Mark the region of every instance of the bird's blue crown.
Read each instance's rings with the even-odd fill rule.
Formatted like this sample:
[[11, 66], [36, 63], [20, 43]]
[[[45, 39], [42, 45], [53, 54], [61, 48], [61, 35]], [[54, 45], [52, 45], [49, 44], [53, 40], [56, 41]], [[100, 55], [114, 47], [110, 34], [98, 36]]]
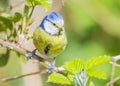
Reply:
[[60, 16], [62, 15], [57, 12], [53, 12], [51, 13], [45, 17], [42, 21], [42, 23], [40, 25], [41, 28], [44, 29], [45, 29], [45, 23], [44, 25], [45, 20], [52, 22], [54, 24], [58, 25], [59, 26], [63, 26], [64, 25], [64, 21], [62, 16]]

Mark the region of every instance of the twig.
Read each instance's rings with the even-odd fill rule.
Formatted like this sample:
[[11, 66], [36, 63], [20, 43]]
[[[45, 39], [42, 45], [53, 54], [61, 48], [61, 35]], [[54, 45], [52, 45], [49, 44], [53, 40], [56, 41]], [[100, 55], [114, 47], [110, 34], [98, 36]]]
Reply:
[[28, 51], [18, 46], [14, 43], [0, 39], [0, 45], [2, 45], [2, 46], [10, 49], [18, 52], [25, 55], [30, 51]]
[[106, 86], [110, 86], [110, 85], [115, 83], [116, 81], [120, 80], [120, 76], [117, 77], [108, 83], [107, 82]]
[[[2, 46], [17, 52], [27, 56], [30, 51], [27, 50], [23, 48], [18, 46], [17, 44], [7, 41], [0, 39], [0, 45], [2, 45]], [[41, 56], [39, 56], [35, 54], [36, 55], [33, 55], [34, 58], [40, 61], [45, 61], [46, 59]]]
[[113, 64], [112, 65], [111, 78], [110, 82], [107, 83], [106, 86], [114, 86], [114, 83], [119, 80], [120, 80], [120, 76], [116, 78], [114, 78], [115, 72], [115, 67], [120, 67], [120, 65], [116, 63], [119, 59], [120, 61], [120, 55], [115, 56], [111, 57], [113, 58], [113, 61], [109, 63]]
[[110, 62], [110, 64], [117, 66], [115, 67], [120, 67], [120, 64], [114, 63], [115, 62]]
[[120, 60], [120, 55], [116, 55], [118, 56], [114, 56], [112, 57], [114, 61], [116, 61]]
[[30, 19], [32, 15], [35, 7], [33, 6], [29, 15], [29, 17]]
[[28, 17], [28, 19], [26, 19], [26, 23], [23, 29], [23, 33], [26, 34], [27, 28], [28, 26], [32, 15], [35, 7], [33, 6], [30, 13]]
[[[112, 64], [112, 68], [111, 75], [111, 81], [113, 81], [115, 73], [115, 66], [116, 68], [115, 64]], [[113, 86], [114, 84], [115, 83], [111, 83], [110, 86]], [[115, 59], [114, 61], [113, 59], [113, 63], [116, 63]]]
[[28, 74], [18, 75], [7, 78], [0, 79], [0, 83], [6, 82], [9, 81], [14, 80], [28, 76], [39, 74], [40, 74], [40, 71], [37, 72], [29, 73]]
[[[39, 71], [31, 73], [24, 74], [20, 75], [18, 75], [7, 78], [0, 79], [0, 83], [6, 82], [9, 81], [14, 80], [25, 77], [38, 74], [42, 73], [40, 74], [47, 73], [49, 72], [46, 70], [43, 71]], [[65, 70], [61, 67], [58, 68], [55, 68], [54, 71], [56, 72], [60, 72], [62, 74], [64, 73], [61, 71]]]

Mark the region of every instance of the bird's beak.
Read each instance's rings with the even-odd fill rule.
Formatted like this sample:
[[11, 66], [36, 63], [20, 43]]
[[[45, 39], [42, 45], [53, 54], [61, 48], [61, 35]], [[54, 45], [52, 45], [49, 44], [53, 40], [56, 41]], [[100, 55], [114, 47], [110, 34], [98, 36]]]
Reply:
[[59, 36], [63, 30], [63, 25], [62, 27], [58, 27], [59, 32]]

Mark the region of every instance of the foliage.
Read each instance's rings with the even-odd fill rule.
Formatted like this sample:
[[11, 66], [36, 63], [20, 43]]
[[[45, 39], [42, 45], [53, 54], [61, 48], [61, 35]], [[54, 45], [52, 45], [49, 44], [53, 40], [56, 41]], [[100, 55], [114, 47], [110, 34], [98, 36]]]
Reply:
[[101, 65], [107, 63], [111, 61], [111, 57], [109, 56], [100, 56], [96, 57], [93, 57], [89, 60], [85, 62], [84, 62], [80, 59], [76, 59], [66, 62], [63, 66], [63, 67], [67, 73], [68, 74], [61, 75], [63, 74], [57, 73], [53, 73], [49, 76], [48, 81], [49, 82], [60, 84], [64, 84], [70, 86], [94, 86], [91, 81], [90, 78], [91, 77], [93, 77], [99, 79], [106, 79], [106, 73], [101, 70], [97, 69], [96, 68]]
[[105, 63], [109, 61], [110, 61], [110, 57], [108, 56], [100, 56], [98, 57], [93, 57], [89, 60], [86, 62], [85, 61], [85, 66], [86, 68], [84, 69], [88, 70], [92, 68], [98, 67], [97, 66]]
[[48, 9], [52, 6], [51, 5], [52, 0], [27, 0], [29, 6], [31, 6], [42, 5], [47, 9]]
[[[12, 6], [11, 8], [8, 0], [5, 1], [7, 1], [6, 3], [3, 1], [5, 0], [1, 0], [0, 3], [0, 4], [4, 4], [5, 3], [5, 5], [6, 6], [0, 5], [0, 32], [4, 33], [6, 38], [4, 38], [2, 39], [9, 40], [11, 42], [17, 43], [16, 42], [19, 44], [19, 40], [20, 42], [25, 39], [29, 40], [29, 39], [33, 37], [29, 34], [28, 34], [27, 30], [28, 31], [27, 27], [31, 25], [33, 23], [31, 18], [32, 12], [33, 14], [34, 7], [39, 5], [45, 7], [47, 9], [49, 9], [51, 6], [50, 0], [25, 0], [28, 2], [24, 7], [24, 11], [23, 13], [17, 12], [16, 12], [12, 14], [11, 13], [10, 11], [12, 10]], [[2, 66], [5, 66], [7, 64], [9, 56], [10, 51], [9, 50], [4, 54], [0, 55], [1, 59], [0, 57], [0, 63], [1, 61], [0, 65]], [[7, 58], [4, 58], [5, 57]], [[7, 60], [4, 60], [5, 59]]]
[[12, 17], [8, 14], [4, 14], [6, 13], [2, 14], [1, 13], [0, 20], [0, 24], [1, 28], [0, 31], [5, 31], [6, 29], [10, 29], [10, 31], [13, 27], [12, 20], [9, 18]]
[[70, 85], [71, 83], [68, 78], [63, 75], [59, 73], [52, 73], [49, 77], [48, 82], [57, 82], [59, 84], [65, 84]]
[[63, 67], [69, 72], [74, 74], [79, 73], [80, 73], [81, 70], [84, 69], [84, 62], [80, 59], [76, 59], [65, 63]]
[[0, 55], [0, 67], [7, 65], [9, 59], [10, 53], [8, 49], [7, 48], [6, 52]]

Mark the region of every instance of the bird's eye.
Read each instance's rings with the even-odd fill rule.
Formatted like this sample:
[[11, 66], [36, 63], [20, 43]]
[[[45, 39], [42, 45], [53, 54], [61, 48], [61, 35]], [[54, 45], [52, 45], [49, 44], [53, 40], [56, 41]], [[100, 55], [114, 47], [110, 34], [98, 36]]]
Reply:
[[55, 23], [51, 23], [55, 26], [57, 25]]
[[64, 31], [64, 28], [62, 26], [61, 31]]

